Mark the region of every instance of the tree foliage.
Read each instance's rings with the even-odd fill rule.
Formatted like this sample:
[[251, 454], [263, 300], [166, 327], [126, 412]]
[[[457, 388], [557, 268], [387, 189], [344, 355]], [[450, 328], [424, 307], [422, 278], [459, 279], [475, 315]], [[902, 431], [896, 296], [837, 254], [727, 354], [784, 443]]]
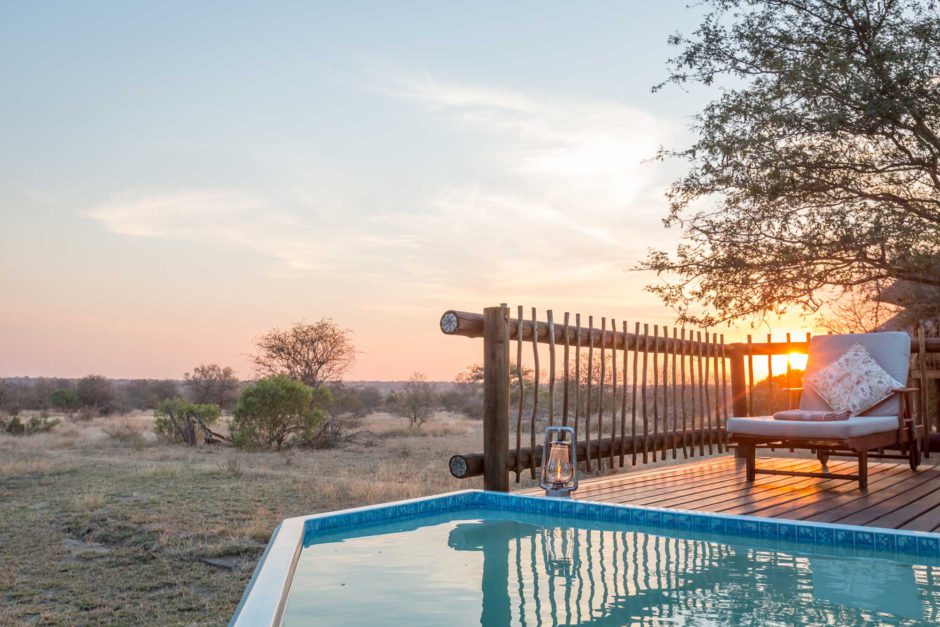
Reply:
[[109, 413], [113, 409], [117, 396], [113, 383], [108, 379], [100, 375], [89, 375], [79, 380], [76, 386], [76, 392], [78, 396], [81, 408], [87, 411], [89, 415]]
[[235, 407], [230, 427], [233, 442], [241, 447], [282, 449], [285, 445], [295, 440], [302, 444], [311, 442], [316, 438], [317, 428], [325, 418], [323, 411], [310, 407], [315, 392], [302, 382], [283, 376], [274, 376], [260, 380], [243, 390]]
[[78, 394], [74, 389], [68, 388], [61, 388], [52, 392], [49, 397], [49, 401], [52, 407], [63, 412], [70, 418], [81, 406], [81, 400]]
[[165, 400], [180, 397], [180, 392], [178, 382], [173, 380], [135, 379], [127, 382], [122, 388], [123, 404], [129, 408], [154, 410]]
[[240, 384], [231, 367], [223, 367], [217, 364], [202, 364], [195, 367], [191, 373], [187, 372], [184, 376], [191, 400], [196, 403], [204, 404], [209, 403], [215, 404], [224, 410], [232, 407], [237, 399]]
[[[696, 117], [697, 141], [687, 149], [662, 153], [689, 161], [690, 170], [672, 186], [667, 226], [680, 226], [683, 238], [675, 254], [653, 250], [642, 267], [666, 276], [666, 282], [648, 288], [679, 312], [683, 320], [707, 325], [730, 319], [781, 313], [792, 304], [815, 312], [828, 297], [880, 281], [900, 279], [940, 286], [940, 19], [935, 3], [912, 0], [705, 0], [712, 10], [691, 37], [675, 35], [670, 42], [683, 49], [671, 62], [671, 75], [665, 83], [719, 85], [722, 93]], [[707, 305], [707, 313], [696, 310], [695, 303]]]
[[262, 376], [284, 375], [302, 382], [316, 391], [325, 383], [338, 380], [353, 364], [355, 357], [355, 349], [351, 339], [351, 331], [341, 328], [330, 319], [324, 318], [314, 324], [296, 323], [286, 330], [274, 329], [256, 340], [258, 352], [253, 358], [256, 371]]
[[194, 403], [182, 398], [175, 398], [162, 401], [155, 411], [155, 430], [158, 435], [170, 441], [180, 442], [192, 446], [210, 439], [211, 435], [210, 428], [218, 419], [221, 413], [218, 405]]

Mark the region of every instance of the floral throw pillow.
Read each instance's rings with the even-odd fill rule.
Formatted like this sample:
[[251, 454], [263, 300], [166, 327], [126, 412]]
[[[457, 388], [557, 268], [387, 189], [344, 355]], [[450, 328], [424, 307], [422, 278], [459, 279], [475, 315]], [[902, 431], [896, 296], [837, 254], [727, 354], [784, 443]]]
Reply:
[[832, 364], [804, 378], [804, 384], [810, 387], [836, 411], [849, 411], [854, 417], [884, 400], [894, 391], [905, 386], [896, 380], [875, 361], [862, 344], [857, 343]]

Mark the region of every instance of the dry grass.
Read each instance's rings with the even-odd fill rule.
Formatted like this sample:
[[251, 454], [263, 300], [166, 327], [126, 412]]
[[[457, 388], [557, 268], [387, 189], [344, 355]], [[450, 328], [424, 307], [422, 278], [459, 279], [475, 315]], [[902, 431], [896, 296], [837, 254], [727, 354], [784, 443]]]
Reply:
[[478, 450], [481, 444], [480, 423], [439, 414], [416, 432], [400, 419], [378, 414], [364, 420], [362, 426], [378, 437], [330, 450], [281, 453], [244, 452], [222, 447], [187, 448], [160, 443], [152, 433], [152, 417], [139, 413], [124, 417], [80, 422], [64, 422], [49, 433], [26, 437], [0, 436], [0, 582], [0, 624], [226, 624], [276, 523], [287, 517], [480, 486], [478, 480], [458, 481], [450, 477], [445, 466], [451, 453]]

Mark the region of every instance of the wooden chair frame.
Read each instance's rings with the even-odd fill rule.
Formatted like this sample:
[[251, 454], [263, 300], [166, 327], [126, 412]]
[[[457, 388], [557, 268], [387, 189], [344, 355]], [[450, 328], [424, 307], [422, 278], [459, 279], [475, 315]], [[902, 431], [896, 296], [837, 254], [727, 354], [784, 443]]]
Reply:
[[[872, 451], [879, 451], [871, 457], [907, 458], [913, 471], [920, 464], [920, 450], [919, 443], [924, 437], [924, 426], [914, 424], [911, 408], [911, 394], [918, 392], [919, 388], [904, 388], [895, 391], [900, 395], [899, 429], [893, 431], [841, 439], [795, 438], [775, 438], [767, 436], [732, 434], [731, 441], [737, 444], [738, 456], [745, 459], [747, 482], [754, 482], [757, 474], [785, 475], [835, 479], [857, 480], [861, 489], [868, 488], [868, 458]], [[770, 469], [759, 469], [756, 465], [756, 451], [757, 447], [774, 447], [813, 450], [825, 470], [830, 455], [850, 455], [858, 458], [858, 471], [856, 475], [820, 472], [789, 471]], [[897, 449], [903, 452], [900, 456], [884, 454], [884, 449]]]

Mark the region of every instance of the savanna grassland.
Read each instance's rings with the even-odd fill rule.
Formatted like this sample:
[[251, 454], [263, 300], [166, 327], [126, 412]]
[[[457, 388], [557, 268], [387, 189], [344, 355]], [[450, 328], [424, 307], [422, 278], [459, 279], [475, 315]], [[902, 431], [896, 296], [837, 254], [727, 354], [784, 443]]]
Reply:
[[406, 419], [379, 413], [367, 416], [357, 428], [359, 435], [330, 450], [291, 449], [281, 452], [248, 452], [221, 445], [190, 447], [162, 443], [154, 436], [152, 415], [141, 413], [83, 421], [64, 420], [50, 432], [27, 436], [0, 435], [0, 624], [226, 624], [231, 616], [272, 531], [280, 520], [294, 516], [480, 486], [478, 479], [459, 481], [450, 477], [446, 464], [451, 453], [480, 450], [481, 423], [440, 411], [418, 430], [408, 428]]

